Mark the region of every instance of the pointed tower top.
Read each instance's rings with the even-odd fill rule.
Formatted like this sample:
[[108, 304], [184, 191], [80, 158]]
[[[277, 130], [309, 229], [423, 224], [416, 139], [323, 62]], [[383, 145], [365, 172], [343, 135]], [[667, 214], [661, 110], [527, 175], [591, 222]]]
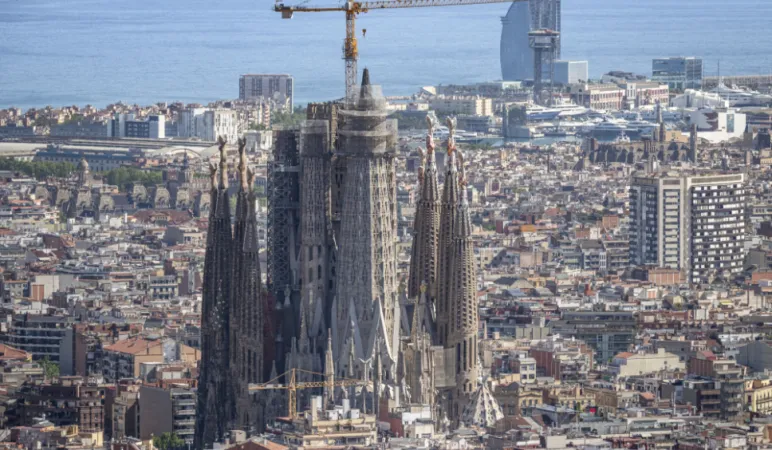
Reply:
[[227, 157], [225, 147], [227, 141], [221, 135], [218, 139], [219, 150], [220, 156], [220, 179], [219, 188], [223, 189], [228, 187], [227, 168]]
[[449, 155], [453, 153], [455, 149], [455, 134], [456, 126], [457, 122], [455, 117], [448, 117], [446, 120], [446, 124], [448, 128], [448, 132], [447, 151]]
[[370, 84], [370, 77], [369, 70], [368, 68], [364, 68], [363, 73], [361, 86], [369, 86]]
[[239, 163], [238, 168], [239, 170], [241, 189], [242, 192], [250, 192], [249, 178], [250, 178], [248, 171], [248, 164], [246, 152], [246, 139], [242, 137], [238, 139]]

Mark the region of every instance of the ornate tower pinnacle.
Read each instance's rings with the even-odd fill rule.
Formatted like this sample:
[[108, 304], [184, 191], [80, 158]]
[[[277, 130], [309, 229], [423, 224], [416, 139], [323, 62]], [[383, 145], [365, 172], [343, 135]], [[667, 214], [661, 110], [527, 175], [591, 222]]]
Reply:
[[455, 117], [448, 117], [446, 120], [446, 124], [448, 128], [449, 132], [447, 144], [447, 150], [448, 154], [454, 153], [452, 152], [456, 150], [455, 136], [455, 132], [457, 121]]
[[217, 175], [218, 169], [216, 164], [211, 164], [209, 165], [210, 177], [210, 188], [213, 192], [217, 190]]
[[227, 141], [223, 136], [218, 137], [218, 141], [220, 160], [220, 180], [219, 189], [228, 189], [227, 163], [227, 157], [225, 148]]
[[246, 139], [242, 137], [238, 139], [238, 143], [239, 159], [238, 169], [240, 177], [240, 183], [241, 191], [246, 192], [250, 192], [249, 178], [248, 171], [248, 164], [246, 152]]
[[333, 358], [332, 341], [332, 334], [331, 330], [328, 330], [327, 348], [325, 354], [325, 379], [324, 394], [323, 392], [325, 409], [327, 409], [330, 404], [334, 404], [334, 376], [335, 370]]

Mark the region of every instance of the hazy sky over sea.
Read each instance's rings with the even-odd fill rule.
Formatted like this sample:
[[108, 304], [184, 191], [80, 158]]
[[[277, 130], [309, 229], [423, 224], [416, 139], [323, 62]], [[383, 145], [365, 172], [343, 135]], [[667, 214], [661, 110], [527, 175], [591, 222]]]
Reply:
[[[296, 76], [296, 99], [301, 102], [338, 98], [343, 92], [343, 62], [340, 54], [345, 23], [341, 13], [297, 14], [293, 20], [283, 20], [271, 10], [271, 0], [0, 0], [0, 107], [17, 106], [23, 107], [89, 103], [101, 106], [119, 100], [144, 104], [160, 101], [204, 102], [238, 96], [238, 75], [250, 72], [287, 72]], [[764, 18], [772, 16], [772, 2], [736, 0], [728, 7], [725, 0], [563, 0], [563, 58], [589, 60], [591, 75], [596, 77], [613, 68], [649, 74], [652, 57], [676, 55], [703, 56], [708, 74], [714, 74], [719, 59], [723, 73], [772, 73], [772, 46], [760, 38], [765, 32], [748, 32]], [[509, 4], [424, 8], [372, 12], [361, 16], [357, 26], [368, 29], [366, 37], [360, 39], [360, 67], [369, 66], [375, 82], [383, 85], [386, 95], [409, 95], [423, 85], [486, 81], [500, 78], [499, 54], [500, 20]], [[313, 1], [307, 4], [336, 5], [339, 0]]]

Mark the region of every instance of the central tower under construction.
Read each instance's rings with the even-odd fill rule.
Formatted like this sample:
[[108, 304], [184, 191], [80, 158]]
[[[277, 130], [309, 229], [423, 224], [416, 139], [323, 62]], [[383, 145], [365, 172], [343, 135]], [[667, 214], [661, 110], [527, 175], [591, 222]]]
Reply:
[[[333, 330], [337, 359], [342, 359], [342, 347], [346, 341], [352, 342], [355, 348], [375, 349], [374, 342], [379, 339], [390, 349], [389, 357], [393, 359], [399, 336], [398, 317], [398, 289], [396, 275], [396, 233], [397, 227], [395, 166], [397, 128], [395, 120], [389, 119], [385, 100], [378, 86], [370, 85], [369, 72], [365, 69], [359, 93], [339, 113], [339, 125], [336, 155], [344, 172], [342, 193], [335, 315]], [[366, 358], [372, 355], [355, 355], [359, 358]]]

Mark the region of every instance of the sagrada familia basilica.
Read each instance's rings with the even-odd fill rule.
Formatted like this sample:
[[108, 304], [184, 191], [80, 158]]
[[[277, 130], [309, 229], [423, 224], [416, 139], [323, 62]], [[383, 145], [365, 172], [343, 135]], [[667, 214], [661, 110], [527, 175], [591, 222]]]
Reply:
[[[309, 105], [309, 118], [297, 129], [275, 130], [274, 161], [269, 165], [267, 283], [261, 284], [255, 203], [243, 142], [239, 142], [239, 185], [234, 216], [231, 212], [227, 172], [228, 162], [222, 141], [220, 166], [211, 168], [211, 188], [203, 296], [202, 357], [199, 382], [196, 442], [198, 449], [222, 439], [229, 430], [260, 431], [271, 419], [287, 413], [279, 391], [249, 389], [267, 381], [278, 382], [292, 369], [301, 381], [317, 381], [314, 377], [363, 380], [360, 387], [325, 389], [325, 401], [344, 395], [358, 408], [377, 414], [405, 404], [430, 405], [436, 426], [449, 428], [503, 417], [483, 382], [478, 355], [477, 279], [470, 215], [464, 188], [466, 181], [463, 154], [456, 148], [453, 136], [454, 121], [449, 121], [450, 137], [442, 151], [432, 141], [434, 123], [430, 121], [419, 179], [420, 198], [416, 209], [409, 278], [406, 292], [400, 292], [397, 276], [397, 218], [395, 160], [397, 153], [397, 124], [389, 116], [379, 87], [371, 84], [366, 68], [358, 94], [343, 104]], [[447, 151], [444, 184], [440, 187], [435, 152]], [[307, 408], [311, 393], [298, 391], [297, 407]]]

